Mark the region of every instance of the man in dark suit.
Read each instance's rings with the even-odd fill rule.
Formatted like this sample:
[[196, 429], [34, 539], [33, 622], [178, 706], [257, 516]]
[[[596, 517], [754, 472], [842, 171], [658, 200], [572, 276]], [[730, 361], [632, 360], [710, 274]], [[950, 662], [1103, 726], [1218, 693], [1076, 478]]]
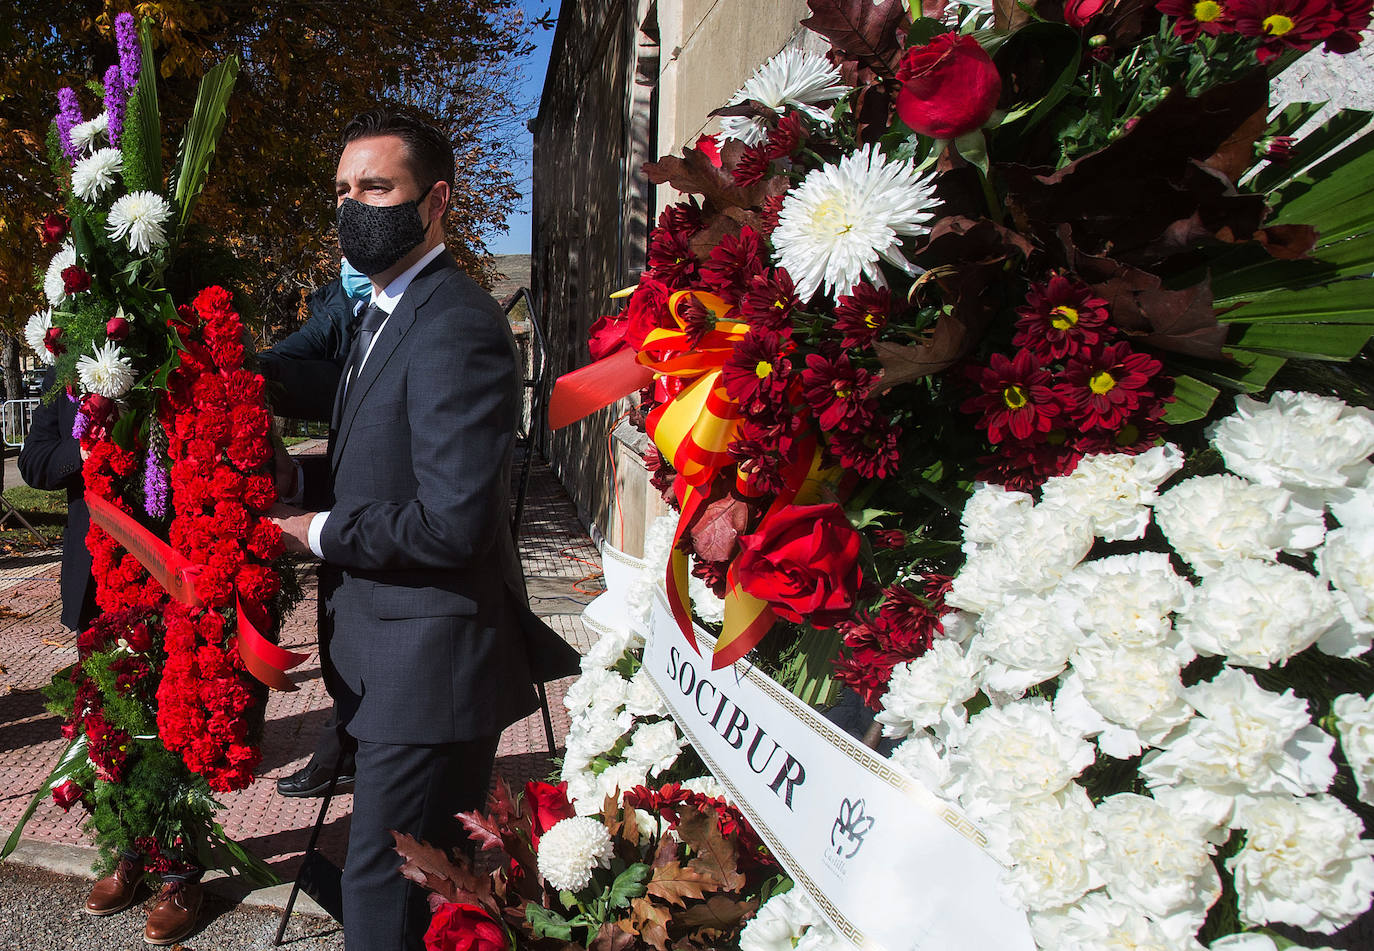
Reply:
[[293, 550], [320, 556], [321, 641], [326, 680], [346, 729], [358, 742], [354, 808], [344, 878], [345, 937], [349, 951], [420, 949], [430, 914], [423, 893], [400, 876], [391, 829], [444, 846], [460, 845], [465, 838], [453, 814], [484, 805], [500, 731], [537, 708], [533, 676], [575, 669], [575, 654], [528, 610], [519, 558], [509, 528], [509, 476], [520, 402], [517, 350], [506, 319], [496, 302], [461, 271], [444, 247], [444, 216], [453, 180], [452, 146], [440, 132], [408, 115], [382, 111], [357, 116], [345, 129], [336, 180], [341, 250], [372, 281], [374, 292], [340, 381], [333, 417], [327, 511], [279, 510], [278, 520]]

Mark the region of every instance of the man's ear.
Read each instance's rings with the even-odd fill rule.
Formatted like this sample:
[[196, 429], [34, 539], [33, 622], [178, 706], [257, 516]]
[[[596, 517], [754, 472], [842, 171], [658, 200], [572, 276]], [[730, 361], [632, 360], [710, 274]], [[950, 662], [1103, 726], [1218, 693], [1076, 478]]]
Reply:
[[425, 202], [429, 205], [430, 221], [438, 220], [442, 221], [447, 209], [451, 195], [451, 186], [447, 183], [439, 180], [432, 188]]

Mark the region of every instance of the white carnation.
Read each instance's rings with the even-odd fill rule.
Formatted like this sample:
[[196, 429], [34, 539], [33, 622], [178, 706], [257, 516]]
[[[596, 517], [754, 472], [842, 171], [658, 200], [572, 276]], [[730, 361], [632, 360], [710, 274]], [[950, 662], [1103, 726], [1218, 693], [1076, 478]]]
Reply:
[[1287, 565], [1250, 559], [1235, 559], [1207, 576], [1195, 592], [1190, 604], [1181, 612], [1176, 626], [1183, 639], [1202, 655], [1224, 655], [1231, 663], [1264, 668], [1283, 662], [1313, 643], [1340, 618], [1336, 604], [1325, 584], [1309, 574]]
[[655, 777], [673, 765], [687, 741], [682, 737], [671, 718], [659, 721], [642, 723], [636, 728], [624, 753], [626, 760]]
[[1201, 808], [1228, 817], [1238, 798], [1269, 793], [1302, 795], [1324, 791], [1335, 777], [1335, 767], [1330, 757], [1335, 741], [1309, 721], [1307, 702], [1289, 690], [1280, 695], [1262, 689], [1246, 671], [1227, 667], [1210, 682], [1202, 682], [1184, 689], [1184, 697], [1199, 713], [1181, 731], [1143, 759], [1139, 771], [1151, 787], [1191, 785], [1198, 801], [1213, 800]]
[[937, 638], [925, 654], [913, 660], [896, 666], [889, 681], [887, 693], [882, 697], [883, 708], [876, 718], [883, 726], [884, 736], [904, 737], [914, 729], [919, 729], [939, 723], [947, 715], [963, 717], [962, 703], [977, 692], [977, 665], [957, 643], [946, 638]]
[[1320, 544], [1326, 527], [1319, 511], [1291, 504], [1292, 496], [1287, 489], [1253, 483], [1228, 473], [1188, 479], [1163, 494], [1155, 505], [1156, 521], [1173, 548], [1201, 575], [1206, 575], [1239, 558], [1256, 558], [1274, 561], [1279, 551], [1307, 551]]
[[122, 397], [132, 386], [135, 380], [133, 366], [114, 342], [107, 342], [99, 348], [95, 348], [93, 356], [82, 356], [78, 361], [76, 369], [83, 391], [93, 393], [112, 399]]
[[588, 817], [576, 816], [560, 820], [541, 836], [538, 847], [537, 859], [539, 874], [554, 888], [576, 892], [590, 884], [594, 870], [599, 867], [608, 867], [613, 854], [613, 844], [609, 833], [601, 821]]
[[1365, 531], [1374, 531], [1374, 473], [1367, 474], [1365, 483], [1340, 490], [1334, 490], [1328, 497], [1327, 501], [1330, 512], [1343, 527]]
[[53, 326], [51, 307], [32, 315], [25, 325], [24, 334], [25, 340], [28, 346], [43, 363], [50, 366], [55, 363], [55, 357], [48, 349], [45, 342], [47, 332]]
[[712, 798], [726, 800], [727, 796], [725, 788], [714, 776], [707, 775], [684, 780], [681, 784], [681, 788]]
[[1332, 595], [1340, 615], [1333, 627], [1317, 641], [1318, 650], [1349, 659], [1367, 652], [1374, 637], [1374, 531], [1361, 527], [1339, 527], [1328, 534], [1324, 545], [1316, 552], [1316, 565], [1319, 577], [1334, 587]]
[[894, 749], [890, 757], [892, 763], [931, 792], [951, 800], [956, 798], [955, 793], [950, 789], [953, 778], [944, 745], [927, 733], [923, 731], [914, 733]]
[[1038, 698], [985, 709], [951, 732], [947, 742], [950, 747], [951, 788], [967, 808], [979, 803], [1005, 803], [1056, 793], [1094, 761], [1093, 746], [1055, 717], [1049, 702]]
[[1305, 489], [1327, 490], [1363, 483], [1371, 466], [1367, 458], [1374, 452], [1374, 412], [1360, 407], [1350, 407], [1339, 399], [1304, 392], [1280, 391], [1265, 404], [1244, 395], [1236, 397], [1236, 413], [1214, 424], [1207, 432], [1214, 446], [1221, 452], [1229, 470], [1265, 485], [1282, 486], [1298, 492]]
[[961, 518], [961, 525], [966, 551], [970, 545], [983, 546], [993, 545], [1010, 531], [1018, 529], [1034, 505], [1034, 499], [1027, 493], [1009, 490], [997, 484], [978, 483], [966, 503]]
[[72, 191], [82, 200], [88, 203], [93, 203], [103, 196], [105, 192], [117, 182], [122, 166], [122, 153], [116, 148], [100, 148], [90, 155], [77, 161], [73, 168], [72, 177]]
[[1202, 951], [1200, 943], [1174, 940], [1164, 930], [1129, 903], [1113, 900], [1101, 891], [1095, 891], [1073, 904], [1057, 909], [1031, 914], [1030, 920], [1033, 937], [1040, 948], [1052, 951], [1172, 951]]
[[991, 661], [982, 669], [982, 683], [989, 691], [1017, 698], [1032, 686], [1053, 678], [1065, 669], [1069, 656], [1082, 640], [1082, 633], [1074, 620], [1076, 604], [1068, 598], [1053, 593], [1046, 595], [1026, 595], [1010, 597], [983, 615], [978, 623], [977, 632], [969, 645], [970, 656]]
[[1155, 501], [1157, 487], [1182, 467], [1183, 455], [1175, 445], [1166, 444], [1136, 455], [1121, 453], [1104, 453], [1084, 456], [1070, 474], [1051, 478], [1044, 483], [1041, 505], [1084, 511], [1089, 517], [1095, 533], [1106, 540], [1115, 541], [1141, 538], [1149, 522], [1151, 504]]
[[746, 924], [739, 937], [739, 951], [794, 951], [805, 934], [821, 923], [821, 915], [797, 886], [787, 892], [775, 895], [763, 904]]
[[669, 711], [651, 677], [647, 668], [641, 667], [630, 680], [625, 695], [625, 708], [636, 717], [667, 716]]
[[[1269, 935], [1257, 932], [1245, 932], [1224, 936], [1211, 943], [1208, 947], [1210, 951], [1281, 951]], [[1307, 946], [1291, 945], [1299, 951], [1334, 951], [1329, 947], [1307, 948]]]
[[1016, 906], [1032, 910], [1045, 910], [1076, 901], [1089, 891], [1103, 884], [1101, 866], [1106, 845], [1093, 826], [1093, 807], [1084, 788], [1071, 784], [1058, 795], [1041, 797], [1017, 803], [1005, 813], [986, 825], [991, 838], [998, 840], [998, 849], [1013, 865], [1003, 876], [1001, 883]]
[[1108, 893], [1115, 899], [1129, 902], [1156, 920], [1184, 916], [1181, 930], [1192, 935], [1201, 927], [1208, 910], [1221, 895], [1221, 880], [1211, 857], [1217, 848], [1205, 838], [1210, 830], [1148, 797], [1121, 792], [1102, 801], [1093, 815], [1094, 826], [1106, 844], [1106, 858], [1102, 865]]
[[172, 206], [160, 195], [151, 191], [138, 191], [120, 197], [112, 204], [107, 221], [107, 230], [110, 238], [114, 240], [127, 239], [128, 250], [145, 255], [154, 248], [165, 246], [168, 240], [163, 226], [172, 215]]
[[597, 668], [609, 668], [615, 666], [629, 650], [640, 648], [644, 646], [643, 636], [632, 629], [625, 628], [610, 630], [602, 634], [591, 648], [580, 660], [580, 667], [585, 673]]
[[1193, 656], [1190, 650], [1179, 650], [1181, 642], [1173, 628], [1171, 615], [1186, 605], [1191, 595], [1192, 586], [1175, 572], [1166, 554], [1147, 551], [1110, 556], [1081, 564], [1068, 575], [1059, 590], [1076, 601], [1075, 621], [1086, 636], [1102, 645], [1136, 649], [1167, 647], [1177, 651], [1185, 664]]
[[1121, 737], [1136, 748], [1109, 748], [1111, 742], [1098, 739], [1105, 753], [1122, 758], [1138, 755], [1141, 744], [1154, 745], [1193, 715], [1192, 707], [1185, 701], [1179, 660], [1175, 654], [1163, 648], [1134, 649], [1094, 647], [1077, 652], [1073, 659], [1074, 672], [1063, 683], [1055, 704], [1056, 712], [1069, 719], [1064, 707], [1077, 690], [1091, 707], [1106, 720], [1130, 733], [1131, 738]]
[[579, 815], [599, 814], [607, 798], [610, 797], [618, 801], [624, 793], [646, 784], [647, 778], [643, 764], [630, 760], [607, 767], [598, 775], [596, 793], [593, 801], [585, 804], [596, 808], [587, 810], [577, 809]]
[[1005, 533], [993, 545], [972, 552], [953, 582], [945, 600], [947, 605], [982, 614], [1015, 594], [1044, 592], [1053, 588], [1086, 556], [1094, 541], [1090, 520], [1081, 513], [1050, 506], [1036, 506], [1025, 514], [1016, 530]]
[[595, 668], [586, 672], [570, 685], [564, 696], [563, 703], [570, 712], [575, 713], [596, 705], [603, 708], [623, 706], [629, 691], [630, 683], [616, 671], [603, 668]]
[[1336, 698], [1332, 706], [1342, 750], [1354, 776], [1359, 800], [1374, 806], [1374, 698], [1368, 698], [1355, 694], [1346, 694]]
[[59, 305], [66, 295], [65, 290], [65, 284], [62, 278], [62, 271], [77, 264], [77, 258], [74, 246], [71, 242], [67, 240], [51, 260], [46, 270], [44, 280], [44, 291], [50, 305], [55, 306]]
[[1333, 797], [1321, 795], [1298, 798], [1285, 796], [1263, 797], [1245, 806], [1239, 818], [1247, 833], [1241, 850], [1225, 863], [1234, 876], [1242, 922], [1252, 925], [1280, 922], [1331, 935], [1370, 908], [1374, 884], [1374, 842], [1360, 838], [1364, 827], [1358, 817]]

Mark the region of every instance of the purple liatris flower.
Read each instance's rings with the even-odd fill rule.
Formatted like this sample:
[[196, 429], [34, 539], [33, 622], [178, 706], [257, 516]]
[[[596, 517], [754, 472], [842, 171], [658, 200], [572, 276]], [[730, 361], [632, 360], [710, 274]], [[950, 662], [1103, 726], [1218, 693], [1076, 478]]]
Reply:
[[141, 60], [141, 52], [133, 15], [127, 11], [118, 15], [115, 22], [115, 30], [120, 70], [126, 92], [132, 90], [140, 72]]
[[75, 416], [72, 431], [72, 435], [75, 440], [80, 441], [86, 433], [90, 424], [90, 419], [85, 413], [78, 410]]
[[150, 446], [145, 459], [144, 474], [144, 509], [151, 517], [162, 518], [167, 515], [168, 476], [160, 464], [156, 454]]
[[71, 129], [84, 121], [76, 92], [71, 87], [64, 87], [58, 91], [59, 110], [55, 120], [63, 151], [74, 164], [81, 156], [71, 140]]
[[123, 81], [120, 68], [117, 64], [112, 64], [106, 71], [104, 79], [105, 96], [104, 101], [108, 121], [107, 130], [109, 141], [112, 147], [118, 148], [120, 135], [122, 131], [128, 94]]

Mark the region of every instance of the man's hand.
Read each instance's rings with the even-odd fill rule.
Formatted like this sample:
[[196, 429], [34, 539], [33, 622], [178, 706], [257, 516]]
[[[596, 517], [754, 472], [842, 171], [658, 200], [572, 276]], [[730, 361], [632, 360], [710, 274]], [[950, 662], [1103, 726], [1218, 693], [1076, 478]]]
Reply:
[[316, 513], [279, 503], [271, 508], [267, 514], [283, 533], [283, 541], [288, 552], [299, 554], [314, 555], [309, 546], [309, 532], [311, 523]]
[[270, 430], [274, 453], [273, 464], [275, 487], [279, 498], [291, 499], [299, 492], [297, 464], [290, 456], [275, 426]]

